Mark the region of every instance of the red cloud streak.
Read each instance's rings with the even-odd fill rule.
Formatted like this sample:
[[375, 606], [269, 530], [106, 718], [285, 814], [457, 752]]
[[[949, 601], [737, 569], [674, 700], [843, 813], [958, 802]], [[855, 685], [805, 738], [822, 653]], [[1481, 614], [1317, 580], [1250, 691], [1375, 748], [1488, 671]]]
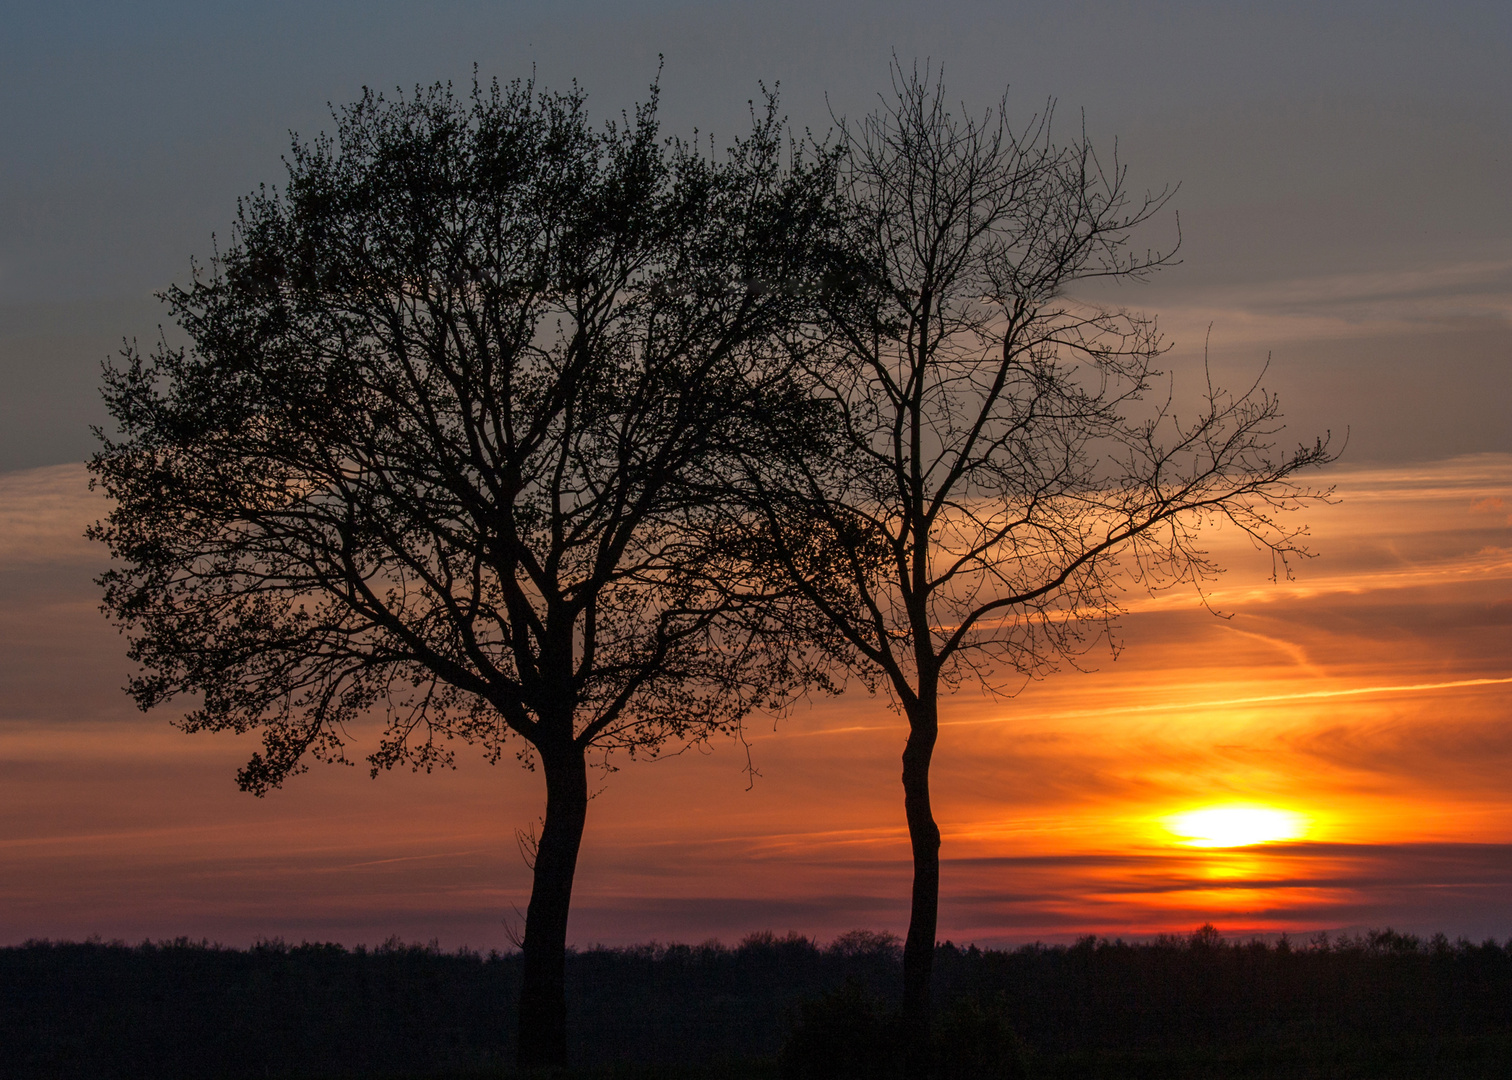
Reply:
[[[1218, 532], [1210, 539], [1230, 571], [1209, 590], [1216, 619], [1191, 592], [1131, 597], [1120, 656], [1088, 655], [1089, 673], [1061, 673], [999, 701], [964, 692], [949, 700], [935, 774], [945, 859], [941, 937], [987, 943], [1184, 930], [1209, 920], [1230, 934], [1367, 926], [1506, 937], [1512, 924], [1512, 518], [1512, 456], [1486, 455], [1400, 469], [1337, 472], [1340, 504], [1311, 511], [1316, 559], [1298, 566], [1296, 580], [1273, 583], [1248, 547]], [[119, 688], [129, 671], [122, 638], [95, 611], [100, 554], [79, 537], [101, 507], [74, 466], [0, 475], [0, 939], [200, 936], [241, 945], [262, 936], [372, 943], [390, 936], [507, 948], [506, 926], [529, 889], [515, 837], [539, 808], [538, 776], [467, 759], [454, 774], [367, 776], [365, 770], [319, 766], [262, 801], [237, 792], [231, 774], [252, 747], [234, 737], [189, 736], [133, 711]], [[591, 811], [571, 930], [577, 944], [736, 937], [761, 928], [829, 936], [856, 927], [901, 930], [906, 919], [908, 857], [897, 778], [904, 725], [885, 703], [858, 688], [782, 719], [753, 721], [749, 735], [760, 778], [746, 791], [743, 753], [731, 744], [606, 775]], [[1183, 847], [1163, 824], [1175, 812], [1224, 803], [1269, 806], [1305, 815], [1309, 833], [1297, 841], [1238, 849]]]

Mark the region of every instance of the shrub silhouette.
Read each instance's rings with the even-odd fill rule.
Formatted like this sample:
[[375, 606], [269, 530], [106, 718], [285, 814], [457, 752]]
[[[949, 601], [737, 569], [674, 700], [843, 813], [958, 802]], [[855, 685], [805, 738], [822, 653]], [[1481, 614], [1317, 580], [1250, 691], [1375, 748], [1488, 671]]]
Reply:
[[781, 1080], [888, 1080], [902, 1075], [901, 1040], [896, 1020], [879, 1000], [868, 993], [853, 980], [841, 988], [801, 1003], [796, 1022], [779, 1058]]
[[[805, 1001], [799, 1006], [797, 1019], [779, 1057], [782, 1080], [886, 1080], [903, 1075], [904, 1057], [901, 1018], [853, 979], [839, 989]], [[1008, 1022], [1009, 1005], [1002, 993], [988, 997], [958, 996], [936, 1014], [933, 1025], [933, 1076], [941, 1080], [1021, 1080], [1026, 1075], [1024, 1048]]]
[[1000, 993], [985, 999], [967, 996], [957, 997], [936, 1014], [932, 1030], [935, 1048], [934, 1073], [941, 1080], [1022, 1080], [1026, 1075], [1024, 1047], [1009, 1023], [1009, 1006], [1005, 996]]

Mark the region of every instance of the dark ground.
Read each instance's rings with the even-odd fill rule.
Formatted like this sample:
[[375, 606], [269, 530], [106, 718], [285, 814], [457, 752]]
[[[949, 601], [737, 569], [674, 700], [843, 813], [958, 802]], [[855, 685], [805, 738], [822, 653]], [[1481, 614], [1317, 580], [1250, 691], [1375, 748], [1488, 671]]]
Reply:
[[[936, 993], [943, 1015], [968, 1018], [944, 1048], [955, 1053], [993, 1025], [1011, 1025], [1016, 1062], [989, 1074], [1058, 1080], [1117, 1078], [1512, 1078], [1512, 944], [1424, 941], [1386, 931], [1330, 942], [1229, 944], [1207, 930], [1187, 938], [1135, 944], [1102, 941], [1001, 951], [938, 947]], [[3, 1080], [265, 1078], [460, 1078], [509, 1076], [518, 955], [454, 953], [394, 943], [370, 950], [273, 942], [241, 951], [182, 941], [149, 944], [35, 942], [0, 950], [0, 1076]], [[858, 932], [823, 948], [804, 938], [755, 935], [737, 946], [650, 946], [577, 952], [568, 961], [574, 1076], [624, 1080], [751, 1080], [792, 1076], [877, 1075], [870, 1066], [778, 1060], [784, 1043], [802, 1020], [811, 1045], [832, 1049], [852, 1040], [875, 1054], [884, 1045], [900, 974], [895, 940]], [[988, 1076], [964, 1064], [955, 1075]]]

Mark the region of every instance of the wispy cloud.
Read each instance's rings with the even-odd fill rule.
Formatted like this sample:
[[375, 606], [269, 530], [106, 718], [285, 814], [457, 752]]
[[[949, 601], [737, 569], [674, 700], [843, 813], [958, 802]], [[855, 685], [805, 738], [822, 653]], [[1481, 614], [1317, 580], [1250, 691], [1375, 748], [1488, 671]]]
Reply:
[[[1269, 564], [1235, 534], [1206, 536], [1226, 573], [1208, 595], [1231, 619], [1214, 618], [1190, 591], [1130, 598], [1119, 657], [1088, 655], [1090, 674], [1057, 674], [1004, 701], [964, 691], [947, 700], [934, 778], [947, 859], [941, 937], [983, 941], [1188, 930], [1209, 918], [1225, 929], [1300, 932], [1362, 923], [1477, 933], [1512, 924], [1504, 845], [1512, 839], [1512, 529], [1512, 455], [1482, 455], [1395, 469], [1336, 469], [1339, 503], [1309, 510], [1317, 559], [1299, 563], [1295, 580], [1269, 581]], [[465, 759], [457, 774], [368, 778], [362, 770], [317, 768], [263, 801], [238, 793], [230, 777], [250, 749], [245, 738], [183, 736], [158, 716], [133, 717], [118, 688], [129, 672], [120, 639], [98, 614], [89, 575], [102, 558], [80, 535], [102, 506], [76, 466], [0, 476], [0, 572], [34, 584], [0, 599], [0, 682], [6, 719], [0, 726], [0, 870], [4, 937], [199, 933], [242, 941], [261, 933], [380, 941], [390, 933], [503, 946], [503, 918], [529, 889], [513, 834], [540, 814], [537, 776]], [[761, 778], [748, 792], [735, 747], [614, 773], [592, 804], [572, 932], [578, 942], [723, 937], [769, 928], [830, 935], [857, 926], [902, 929], [910, 867], [896, 774], [904, 724], [886, 705], [855, 690], [773, 723], [748, 725]], [[1309, 843], [1193, 854], [1164, 832], [1164, 814], [1229, 801], [1297, 810], [1312, 822]]]
[[1512, 261], [1471, 261], [1405, 270], [1341, 274], [1219, 287], [1186, 286], [1177, 302], [1159, 305], [1161, 325], [1184, 348], [1198, 347], [1206, 339], [1211, 325], [1214, 347], [1279, 343], [1300, 340], [1328, 340], [1420, 331], [1483, 322], [1512, 327]]
[[84, 539], [84, 530], [106, 512], [108, 506], [103, 496], [89, 490], [87, 474], [82, 464], [69, 464], [0, 474], [0, 568], [43, 562], [56, 563], [71, 560], [104, 560], [103, 548]]

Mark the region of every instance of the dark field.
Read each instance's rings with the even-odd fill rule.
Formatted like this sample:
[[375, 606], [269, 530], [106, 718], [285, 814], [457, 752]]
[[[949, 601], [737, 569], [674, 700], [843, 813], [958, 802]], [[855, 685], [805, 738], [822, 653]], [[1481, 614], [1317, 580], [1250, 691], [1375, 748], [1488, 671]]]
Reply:
[[[1328, 942], [1227, 944], [1206, 930], [1190, 937], [1134, 945], [1086, 940], [1077, 945], [996, 951], [940, 945], [935, 973], [945, 1075], [1047, 1078], [1305, 1077], [1309, 1078], [1512, 1077], [1512, 944], [1424, 941], [1386, 931]], [[244, 951], [182, 941], [140, 945], [39, 942], [0, 950], [0, 1078], [500, 1077], [513, 1075], [512, 1011], [519, 978], [519, 958], [392, 944], [369, 950], [269, 942]], [[715, 1078], [887, 1076], [891, 997], [901, 980], [895, 942], [861, 932], [822, 948], [807, 939], [753, 936], [736, 947], [675, 945], [581, 951], [568, 959], [574, 1076], [708, 1080]], [[972, 1044], [985, 1040], [1012, 1052], [986, 1061]]]

